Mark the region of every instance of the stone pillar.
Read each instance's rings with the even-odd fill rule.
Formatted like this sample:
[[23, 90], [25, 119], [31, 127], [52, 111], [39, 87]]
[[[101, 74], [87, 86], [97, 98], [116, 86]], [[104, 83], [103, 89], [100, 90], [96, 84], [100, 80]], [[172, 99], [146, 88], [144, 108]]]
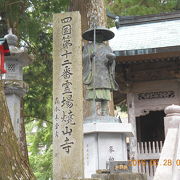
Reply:
[[164, 119], [165, 135], [166, 135], [169, 128], [177, 128], [179, 127], [180, 119], [180, 106], [176, 105], [170, 105], [172, 106], [167, 106], [165, 109], [166, 117]]
[[[172, 168], [170, 172], [171, 172], [173, 177], [172, 179], [174, 180], [178, 180], [180, 176], [180, 106], [176, 105], [172, 105], [165, 108], [166, 117], [164, 119], [165, 130], [165, 134], [169, 133], [169, 130], [173, 130], [177, 132], [177, 133], [173, 135], [169, 141], [169, 146], [166, 148], [168, 149], [167, 152], [169, 152], [169, 150], [172, 154], [172, 158], [168, 158], [170, 159], [174, 159], [172, 161]], [[176, 138], [173, 142], [172, 138]], [[171, 149], [174, 147], [174, 149], [170, 151], [170, 147]], [[167, 155], [165, 155], [165, 159], [167, 159]], [[173, 147], [173, 143], [175, 143], [175, 144]]]
[[[134, 99], [134, 95], [133, 93], [129, 93], [127, 97], [128, 113], [128, 122], [132, 124], [132, 130], [134, 134], [134, 136], [130, 138], [130, 159], [133, 160], [137, 160], [137, 140], [136, 125], [135, 109]], [[138, 172], [137, 166], [133, 166], [132, 168], [133, 172]]]
[[27, 53], [27, 49], [23, 48], [18, 48], [17, 45], [17, 40], [18, 42], [17, 36], [16, 36], [11, 33], [10, 33], [4, 37], [6, 39], [9, 46], [10, 54], [10, 56], [6, 56], [5, 63], [5, 68], [7, 71], [7, 73], [3, 75], [2, 79], [3, 79], [4, 83], [6, 99], [7, 100], [8, 108], [10, 113], [11, 119], [15, 134], [19, 140], [20, 142], [21, 127], [22, 122], [23, 124], [23, 120], [21, 116], [21, 102], [22, 98], [25, 94], [27, 92], [28, 86], [23, 80], [23, 73], [22, 68], [27, 65], [31, 63], [32, 59], [31, 58]]
[[79, 179], [83, 178], [83, 111], [82, 68], [82, 57], [81, 34], [81, 18], [79, 12], [73, 12], [69, 13], [55, 14], [53, 18], [53, 180], [72, 179]]
[[170, 128], [167, 133], [163, 147], [161, 153], [156, 171], [154, 178], [154, 180], [170, 180], [173, 176], [173, 170], [175, 162], [176, 149], [177, 143], [176, 145], [177, 139], [177, 137], [178, 129], [174, 128]]
[[158, 164], [155, 175], [154, 180], [162, 180], [160, 179], [167, 180], [171, 179], [176, 180], [178, 180], [180, 176], [180, 106], [176, 105], [172, 105], [165, 108], [166, 117], [164, 118], [165, 132], [166, 136], [165, 137], [165, 141], [163, 147]]
[[5, 90], [6, 99], [7, 103], [11, 118], [12, 123], [14, 130], [15, 133], [18, 139], [20, 138], [21, 130], [21, 123], [22, 119], [21, 114], [21, 100], [25, 94], [28, 87], [26, 83], [22, 81], [8, 80], [4, 80]]

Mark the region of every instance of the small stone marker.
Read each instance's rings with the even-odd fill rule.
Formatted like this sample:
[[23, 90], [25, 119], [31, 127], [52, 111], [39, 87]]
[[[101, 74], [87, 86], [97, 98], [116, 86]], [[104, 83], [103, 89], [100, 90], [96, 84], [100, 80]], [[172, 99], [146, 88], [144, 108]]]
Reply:
[[110, 172], [111, 174], [116, 173], [123, 173], [127, 172], [128, 173], [132, 172], [132, 166], [129, 165], [131, 164], [127, 161], [110, 161], [110, 166], [109, 164], [110, 168]]
[[53, 17], [53, 180], [72, 179], [78, 179], [83, 178], [83, 106], [82, 73], [82, 57], [81, 34], [81, 18], [79, 12], [68, 12], [70, 13], [56, 14]]

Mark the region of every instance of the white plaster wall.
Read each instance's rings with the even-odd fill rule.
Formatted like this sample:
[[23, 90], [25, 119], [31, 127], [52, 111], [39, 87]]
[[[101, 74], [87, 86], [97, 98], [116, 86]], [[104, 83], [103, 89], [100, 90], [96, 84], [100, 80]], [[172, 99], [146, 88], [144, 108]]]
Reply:
[[[149, 113], [149, 111], [164, 110], [165, 107], [172, 104], [176, 104], [178, 105], [180, 101], [180, 82], [176, 80], [163, 80], [159, 81], [154, 81], [148, 82], [134, 83], [133, 85], [132, 92], [134, 96], [135, 116], [137, 116], [144, 115]], [[160, 91], [164, 92], [165, 91], [174, 91], [175, 95], [174, 97], [166, 98], [159, 98], [147, 99], [139, 100], [138, 98], [138, 94], [141, 93], [160, 92]], [[130, 106], [132, 102], [128, 102], [128, 106]]]

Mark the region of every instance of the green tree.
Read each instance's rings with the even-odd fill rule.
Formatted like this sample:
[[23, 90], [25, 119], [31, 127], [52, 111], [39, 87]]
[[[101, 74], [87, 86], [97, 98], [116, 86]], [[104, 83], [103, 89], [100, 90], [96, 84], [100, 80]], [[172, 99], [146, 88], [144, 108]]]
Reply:
[[180, 10], [180, 0], [176, 0], [175, 8], [176, 10]]
[[0, 7], [0, 15], [1, 19], [0, 26], [2, 30], [1, 32], [1, 37], [4, 36], [9, 28], [12, 28], [13, 32], [17, 35], [20, 41], [20, 44], [27, 47], [30, 53], [34, 55], [34, 61], [31, 65], [24, 69], [25, 74], [24, 79], [29, 85], [29, 91], [24, 100], [24, 112], [25, 122], [27, 126], [27, 132], [28, 146], [30, 157], [30, 162], [35, 174], [37, 178], [45, 180], [51, 178], [52, 173], [51, 171], [52, 162], [51, 158], [52, 154], [52, 147], [51, 149], [52, 141], [52, 17], [53, 13], [59, 13], [67, 10], [69, 1], [67, 0], [26, 0], [22, 1], [6, 0], [1, 0]]
[[176, 1], [174, 0], [115, 0], [113, 1], [109, 0], [105, 0], [107, 6], [109, 10], [113, 12], [118, 15], [126, 16], [133, 15], [142, 15], [153, 14], [157, 14], [167, 12], [171, 12], [175, 6]]
[[28, 142], [30, 144], [29, 148], [30, 156], [30, 162], [36, 176], [39, 180], [44, 180], [48, 179], [52, 177], [52, 17], [53, 13], [59, 13], [63, 11], [67, 10], [68, 4], [68, 0], [53, 0], [49, 1], [39, 0], [32, 0], [29, 10], [26, 14], [28, 18], [28, 22], [29, 26], [24, 29], [25, 36], [21, 37], [24, 41], [29, 47], [30, 52], [35, 55], [34, 63], [25, 69], [25, 81], [29, 83], [30, 88], [28, 93], [25, 99], [25, 119], [27, 124]]
[[[123, 16], [134, 16], [141, 15], [158, 14], [167, 12], [171, 12], [175, 10], [175, 7], [178, 7], [179, 3], [179, 0], [112, 0], [114, 1], [109, 0], [105, 0], [106, 6], [109, 11], [116, 15]], [[113, 26], [114, 24], [111, 19], [108, 19], [108, 24], [109, 26]]]

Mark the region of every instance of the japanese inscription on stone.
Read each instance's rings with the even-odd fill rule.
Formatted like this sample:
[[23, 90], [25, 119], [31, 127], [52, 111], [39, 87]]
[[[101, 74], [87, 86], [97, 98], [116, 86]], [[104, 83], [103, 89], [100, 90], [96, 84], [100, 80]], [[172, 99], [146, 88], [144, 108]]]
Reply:
[[114, 161], [114, 159], [113, 155], [115, 151], [113, 146], [109, 146], [109, 152], [110, 156], [109, 157], [109, 161]]
[[78, 178], [83, 176], [83, 151], [82, 153], [83, 132], [82, 128], [83, 122], [83, 109], [82, 84], [82, 64], [81, 41], [81, 21], [80, 16], [78, 12], [71, 13], [55, 14], [53, 20], [53, 60], [53, 126], [53, 150], [54, 148], [53, 157], [54, 162], [53, 164], [54, 176], [54, 180], [65, 178]]

